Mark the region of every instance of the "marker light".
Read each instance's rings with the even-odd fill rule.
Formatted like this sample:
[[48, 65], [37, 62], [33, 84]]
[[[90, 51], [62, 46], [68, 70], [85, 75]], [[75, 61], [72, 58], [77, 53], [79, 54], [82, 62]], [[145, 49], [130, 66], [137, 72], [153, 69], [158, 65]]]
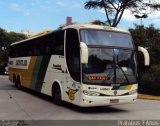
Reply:
[[128, 93], [131, 95], [138, 93], [137, 92], [137, 90], [133, 90]]
[[84, 90], [83, 92], [85, 95], [94, 96], [99, 96], [101, 94], [96, 92]]

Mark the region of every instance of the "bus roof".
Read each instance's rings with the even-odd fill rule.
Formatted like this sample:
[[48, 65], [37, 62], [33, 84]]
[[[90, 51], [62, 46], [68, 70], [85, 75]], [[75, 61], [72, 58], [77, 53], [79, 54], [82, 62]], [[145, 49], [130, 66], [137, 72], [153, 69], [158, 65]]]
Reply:
[[46, 31], [39, 32], [39, 33], [32, 36], [26, 39], [12, 43], [10, 46], [15, 45], [20, 43], [25, 42], [29, 40], [30, 40], [44, 36], [53, 32], [52, 30], [44, 30]]
[[70, 28], [79, 29], [77, 30], [82, 29], [89, 29], [104, 30], [110, 31], [121, 32], [130, 34], [128, 30], [126, 30], [118, 28], [107, 26], [98, 25], [90, 24], [75, 24], [71, 25], [65, 26], [61, 29], [66, 29]]
[[63, 30], [71, 28], [79, 30], [82, 29], [91, 29], [100, 30], [104, 30], [116, 32], [120, 32], [130, 34], [129, 31], [126, 30], [113, 27], [105, 26], [98, 25], [88, 24], [73, 24], [71, 25], [63, 26], [58, 29], [54, 31], [48, 30], [46, 32], [46, 30], [35, 35], [27, 39], [20, 41], [12, 43], [11, 46], [14, 45], [24, 42], [26, 42], [26, 41], [41, 37], [52, 33], [56, 31]]

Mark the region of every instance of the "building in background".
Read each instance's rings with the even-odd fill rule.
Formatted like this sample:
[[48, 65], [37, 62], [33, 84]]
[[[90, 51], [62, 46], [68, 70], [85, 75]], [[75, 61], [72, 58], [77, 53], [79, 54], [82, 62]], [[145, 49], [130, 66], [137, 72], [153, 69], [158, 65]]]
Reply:
[[30, 32], [30, 31], [26, 29], [22, 29], [20, 33], [24, 34], [28, 37], [30, 37], [36, 34], [35, 32]]

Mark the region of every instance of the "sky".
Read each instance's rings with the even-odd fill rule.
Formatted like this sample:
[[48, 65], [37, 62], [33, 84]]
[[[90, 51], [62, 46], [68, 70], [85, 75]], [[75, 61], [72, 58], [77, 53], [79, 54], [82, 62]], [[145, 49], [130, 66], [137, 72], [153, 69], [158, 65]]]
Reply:
[[[84, 3], [88, 0], [0, 0], [0, 27], [8, 31], [12, 31], [19, 32], [23, 29], [29, 30], [31, 32], [40, 32], [44, 30], [53, 30], [58, 28], [61, 24], [65, 24], [66, 20], [67, 15], [68, 16], [72, 17], [73, 22], [82, 23], [86, 23], [97, 19], [105, 21], [106, 17], [103, 11], [101, 10], [95, 9], [88, 10], [84, 9]], [[136, 24], [140, 25], [140, 19], [135, 19], [133, 15], [128, 11], [130, 10], [126, 10], [118, 27], [123, 29], [134, 28], [134, 24]], [[153, 23], [156, 28], [160, 28], [160, 12], [154, 12], [154, 13], [150, 15], [147, 19], [143, 19], [143, 23], [146, 27]]]

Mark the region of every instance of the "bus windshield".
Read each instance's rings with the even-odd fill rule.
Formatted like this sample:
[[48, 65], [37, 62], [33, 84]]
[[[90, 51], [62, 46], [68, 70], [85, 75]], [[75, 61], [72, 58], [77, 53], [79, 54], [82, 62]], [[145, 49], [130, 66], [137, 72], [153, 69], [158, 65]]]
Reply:
[[81, 30], [80, 33], [81, 37], [81, 41], [86, 43], [89, 51], [88, 64], [84, 64], [82, 65], [83, 77], [83, 83], [94, 84], [108, 84], [106, 85], [113, 84], [121, 84], [125, 85], [130, 84], [137, 83], [137, 79], [136, 56], [133, 45], [132, 40], [130, 35], [126, 33], [114, 32], [102, 30], [94, 30], [88, 29], [90, 30]]
[[103, 30], [92, 30], [88, 29], [86, 30], [81, 30], [80, 34], [81, 36], [81, 41], [86, 43], [88, 45], [95, 45], [110, 46], [122, 47], [129, 48], [133, 48], [133, 45], [131, 36], [129, 34], [118, 32], [114, 32]]
[[[89, 55], [88, 64], [83, 64], [83, 82], [87, 84], [87, 83], [90, 84], [123, 84], [125, 85], [130, 84], [137, 83], [137, 73], [136, 68], [135, 51], [131, 50], [115, 49], [99, 48], [95, 48], [91, 47], [93, 48], [89, 48]], [[118, 55], [116, 54], [118, 51]]]

